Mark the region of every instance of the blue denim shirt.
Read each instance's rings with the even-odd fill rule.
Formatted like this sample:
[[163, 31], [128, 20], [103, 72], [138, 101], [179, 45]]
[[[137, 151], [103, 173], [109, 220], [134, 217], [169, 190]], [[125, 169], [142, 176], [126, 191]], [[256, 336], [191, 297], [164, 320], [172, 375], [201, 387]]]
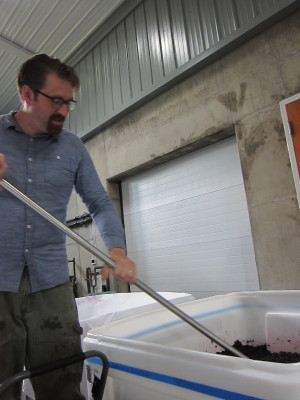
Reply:
[[[4, 153], [9, 169], [5, 179], [58, 219], [65, 223], [69, 199], [74, 187], [86, 205], [98, 228], [108, 249], [115, 247], [125, 248], [123, 227], [112, 203], [102, 185], [89, 155], [81, 140], [72, 133], [64, 129], [60, 135], [53, 137], [46, 134], [31, 137], [20, 130], [16, 124], [12, 113], [0, 117], [0, 153]], [[0, 193], [0, 291], [17, 292], [25, 263], [28, 264], [30, 279], [33, 292], [53, 287], [69, 280], [68, 266], [65, 242], [65, 234], [46, 220], [7, 191], [3, 189]]]

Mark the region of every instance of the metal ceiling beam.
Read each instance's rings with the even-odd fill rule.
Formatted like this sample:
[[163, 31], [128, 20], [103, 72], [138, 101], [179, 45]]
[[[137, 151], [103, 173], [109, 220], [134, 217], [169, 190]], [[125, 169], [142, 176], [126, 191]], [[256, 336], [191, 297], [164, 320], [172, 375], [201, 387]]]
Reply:
[[34, 54], [33, 52], [25, 48], [24, 48], [16, 43], [9, 40], [1, 35], [0, 36], [0, 49], [2, 49], [15, 56], [26, 59]]

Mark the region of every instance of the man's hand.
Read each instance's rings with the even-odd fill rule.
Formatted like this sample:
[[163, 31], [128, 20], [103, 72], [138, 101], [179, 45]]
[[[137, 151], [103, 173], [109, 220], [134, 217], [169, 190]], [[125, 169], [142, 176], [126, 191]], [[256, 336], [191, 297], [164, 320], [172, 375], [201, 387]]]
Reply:
[[[4, 178], [6, 175], [8, 167], [5, 160], [5, 156], [4, 155], [0, 153], [0, 180]], [[2, 186], [0, 184], [0, 190], [3, 190]]]
[[[136, 267], [134, 262], [127, 257], [125, 249], [119, 248], [112, 248], [109, 253], [110, 257], [115, 264], [116, 267], [113, 270], [113, 275], [123, 280], [129, 284], [133, 284], [136, 280]], [[104, 264], [104, 271], [102, 275], [102, 279], [104, 280], [108, 279], [110, 267]]]

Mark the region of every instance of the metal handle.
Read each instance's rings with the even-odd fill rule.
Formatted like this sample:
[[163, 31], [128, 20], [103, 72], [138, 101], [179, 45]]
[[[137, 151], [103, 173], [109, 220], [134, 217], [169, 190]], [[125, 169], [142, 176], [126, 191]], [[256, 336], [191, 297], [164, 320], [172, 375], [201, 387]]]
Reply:
[[[113, 269], [115, 268], [115, 263], [110, 258], [65, 225], [25, 195], [4, 179], [0, 180], [0, 184], [17, 198], [22, 201], [50, 222], [61, 230], [68, 236], [78, 243], [87, 250]], [[225, 349], [235, 356], [246, 358], [246, 356], [228, 344], [208, 329], [206, 328], [156, 292], [144, 283], [138, 279], [134, 284], [139, 288], [157, 301], [187, 323]]]

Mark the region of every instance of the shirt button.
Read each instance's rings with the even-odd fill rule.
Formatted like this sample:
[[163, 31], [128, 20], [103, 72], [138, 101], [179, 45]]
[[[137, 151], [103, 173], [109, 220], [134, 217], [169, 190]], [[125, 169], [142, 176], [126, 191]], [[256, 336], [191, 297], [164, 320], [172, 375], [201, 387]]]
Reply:
[[28, 178], [28, 182], [30, 182], [31, 184], [32, 180], [31, 178], [30, 178]]
[[33, 142], [35, 140], [32, 138], [30, 138], [30, 141]]
[[25, 249], [25, 252], [28, 253], [29, 251], [29, 249]]
[[56, 157], [58, 160], [61, 159], [61, 158], [58, 154]]
[[27, 226], [28, 229], [31, 229], [31, 225], [29, 223]]
[[31, 156], [30, 158], [29, 156], [28, 161], [30, 161], [31, 163], [32, 159]]

